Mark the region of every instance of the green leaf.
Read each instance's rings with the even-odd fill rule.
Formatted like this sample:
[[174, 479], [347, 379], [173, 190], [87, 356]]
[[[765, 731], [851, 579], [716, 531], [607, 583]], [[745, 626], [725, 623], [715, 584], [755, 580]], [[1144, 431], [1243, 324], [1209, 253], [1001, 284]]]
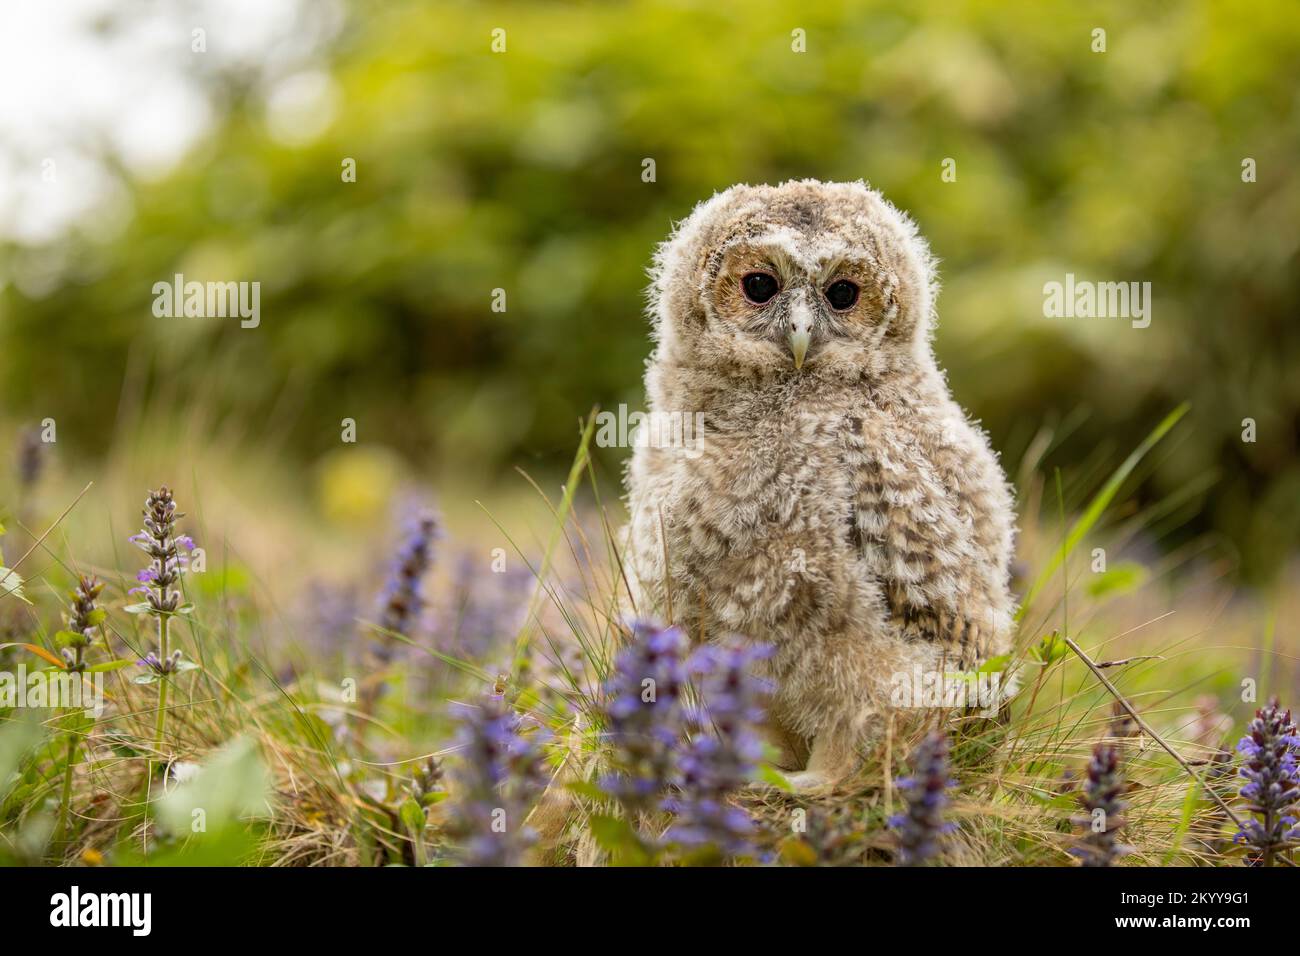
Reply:
[[414, 833], [418, 833], [424, 830], [427, 821], [424, 809], [421, 804], [412, 798], [408, 798], [402, 804], [399, 810], [399, 816], [405, 826]]
[[138, 675], [132, 679], [132, 682], [139, 685], [146, 685], [154, 683], [159, 680], [159, 676], [151, 670], [149, 672]]
[[66, 630], [59, 630], [54, 636], [54, 641], [57, 647], [69, 647], [86, 646], [90, 643], [84, 635], [77, 632]]
[[43, 735], [39, 721], [30, 718], [7, 721], [0, 725], [0, 803], [5, 798], [15, 782], [15, 774], [24, 757], [32, 750]]
[[634, 849], [639, 849], [640, 843], [638, 836], [627, 820], [613, 816], [596, 814], [590, 817], [589, 821], [592, 834], [600, 846], [607, 851], [613, 853]]
[[1147, 568], [1136, 562], [1127, 561], [1118, 563], [1108, 570], [1095, 575], [1086, 586], [1087, 593], [1094, 598], [1099, 598], [1129, 593], [1140, 587], [1148, 577]]
[[764, 763], [760, 765], [757, 775], [759, 779], [787, 792], [793, 792], [793, 787], [782, 773], [777, 769], [769, 764]]
[[104, 662], [90, 666], [86, 669], [91, 673], [112, 672], [132, 665], [136, 662], [128, 659], [113, 660], [115, 661]]
[[201, 812], [206, 830], [198, 835], [204, 837], [211, 837], [227, 827], [238, 826], [246, 817], [267, 815], [270, 778], [253, 740], [248, 737], [240, 737], [215, 752], [195, 776], [161, 798], [158, 804], [158, 815], [169, 831], [178, 835], [190, 835], [195, 832], [192, 825]]
[[1068, 652], [1068, 647], [1055, 631], [1040, 640], [1038, 644], [1031, 648], [1030, 653], [1033, 658], [1044, 665], [1049, 665], [1065, 657]]
[[595, 800], [605, 800], [609, 799], [608, 795], [597, 785], [588, 781], [573, 781], [566, 784], [565, 788], [575, 794]]
[[989, 659], [977, 670], [976, 674], [989, 673], [998, 673], [1004, 670], [1011, 660], [1011, 655], [1000, 655]]
[[94, 626], [103, 623], [107, 618], [107, 613], [106, 609], [100, 608], [96, 608], [85, 617], [89, 626]]
[[2, 800], [13, 784], [12, 776], [22, 761], [43, 735], [42, 727], [35, 718], [27, 717], [0, 723], [0, 800]]

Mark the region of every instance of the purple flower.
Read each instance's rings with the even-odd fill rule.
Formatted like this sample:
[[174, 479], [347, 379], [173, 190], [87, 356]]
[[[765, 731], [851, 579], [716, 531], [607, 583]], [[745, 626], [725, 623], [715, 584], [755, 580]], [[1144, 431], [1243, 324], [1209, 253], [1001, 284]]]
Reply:
[[934, 731], [917, 746], [911, 757], [912, 776], [897, 781], [906, 809], [889, 820], [889, 826], [897, 831], [899, 847], [898, 864], [908, 866], [921, 866], [941, 851], [941, 837], [954, 829], [953, 825], [944, 822], [943, 812], [948, 803], [948, 789], [956, 783], [949, 778], [947, 737], [941, 732]]
[[[424, 606], [422, 581], [431, 567], [433, 544], [438, 533], [438, 521], [432, 509], [421, 509], [410, 522], [379, 599], [379, 625], [386, 632], [409, 635]], [[375, 652], [380, 661], [385, 663], [392, 658], [392, 638], [384, 634]]]
[[324, 655], [335, 655], [354, 647], [358, 633], [357, 621], [363, 614], [358, 589], [352, 585], [315, 579], [309, 581], [299, 600], [299, 608], [296, 615], [311, 647]]
[[771, 685], [754, 675], [755, 665], [771, 656], [772, 649], [765, 646], [729, 648], [707, 645], [692, 655], [687, 669], [698, 679], [702, 706], [687, 717], [694, 730], [692, 739], [681, 749], [677, 765], [677, 782], [680, 792], [668, 801], [678, 818], [670, 833], [677, 843], [692, 847], [708, 846], [727, 856], [752, 854], [753, 821], [729, 800], [749, 782], [761, 759], [763, 746], [759, 728], [765, 717], [765, 700]]
[[435, 794], [443, 792], [442, 780], [443, 776], [443, 771], [440, 763], [436, 756], [430, 755], [414, 769], [411, 779], [403, 786], [407, 793], [422, 806], [426, 806]]
[[155, 675], [164, 676], [178, 670], [182, 657], [181, 650], [175, 650], [165, 658], [161, 658], [157, 652], [149, 652], [145, 657], [138, 660], [137, 664], [151, 670]]
[[664, 794], [676, 778], [675, 753], [683, 732], [682, 696], [687, 680], [684, 633], [677, 627], [660, 627], [644, 620], [630, 623], [631, 643], [617, 654], [606, 688], [605, 728], [611, 741], [613, 773], [600, 782], [603, 790], [622, 803], [630, 813], [659, 810]]
[[525, 736], [521, 718], [500, 695], [483, 696], [476, 706], [463, 707], [456, 743], [461, 759], [453, 772], [456, 801], [451, 805], [446, 833], [453, 842], [452, 856], [466, 866], [518, 866], [536, 837], [523, 823], [533, 802], [545, 787], [546, 779], [542, 748], [544, 733], [540, 730]]
[[465, 551], [459, 556], [454, 569], [453, 583], [454, 603], [452, 614], [439, 629], [440, 642], [445, 650], [472, 660], [481, 661], [495, 652], [506, 639], [513, 638], [521, 626], [534, 579], [531, 571], [521, 564], [510, 564], [502, 573], [491, 570], [480, 556]]
[[1122, 813], [1126, 805], [1119, 798], [1125, 787], [1119, 767], [1119, 751], [1114, 745], [1102, 742], [1096, 745], [1087, 768], [1087, 776], [1079, 801], [1086, 814], [1075, 818], [1075, 824], [1087, 828], [1088, 833], [1070, 853], [1080, 858], [1084, 867], [1110, 867], [1130, 849], [1118, 842], [1118, 833], [1124, 825]]
[[30, 427], [23, 429], [19, 436], [17, 459], [20, 485], [25, 489], [29, 488], [37, 482], [43, 469], [45, 456], [45, 445], [37, 428]]
[[153, 614], [161, 615], [175, 612], [180, 602], [180, 592], [175, 588], [186, 569], [186, 559], [178, 554], [174, 523], [184, 515], [178, 512], [171, 492], [165, 485], [148, 494], [143, 513], [144, 529], [127, 539], [147, 553], [151, 560], [149, 565], [136, 574], [137, 580], [151, 586], [144, 591]]
[[[630, 623], [631, 641], [616, 657], [606, 688], [605, 727], [611, 747], [612, 772], [600, 781], [601, 789], [620, 803], [631, 822], [643, 814], [667, 809], [677, 816], [662, 843], [637, 833], [642, 850], [652, 855], [667, 844], [732, 856], [752, 853], [753, 823], [745, 812], [732, 804], [733, 795], [749, 781], [763, 754], [757, 726], [764, 720], [766, 685], [754, 675], [755, 665], [770, 655], [768, 647], [705, 647], [686, 658], [687, 639], [680, 628], [662, 626], [645, 620]], [[688, 709], [685, 690], [693, 677], [699, 684], [700, 706]]]
[[96, 609], [96, 602], [104, 587], [95, 577], [82, 575], [79, 579], [77, 587], [70, 592], [71, 606], [67, 619], [67, 629], [60, 636], [61, 652], [69, 671], [80, 672], [85, 669], [84, 652], [93, 643], [93, 627], [104, 619], [104, 613]]
[[1295, 810], [1300, 797], [1300, 774], [1297, 770], [1296, 751], [1300, 741], [1290, 710], [1283, 711], [1275, 697], [1267, 706], [1257, 711], [1237, 749], [1244, 757], [1239, 774], [1248, 781], [1239, 791], [1249, 811], [1260, 818], [1245, 821], [1235, 839], [1249, 847], [1247, 861], [1250, 866], [1271, 866], [1278, 855], [1292, 848], [1300, 837]]
[[[136, 575], [141, 587], [131, 589], [129, 593], [142, 593], [145, 601], [127, 610], [150, 614], [156, 619], [158, 631], [158, 649], [139, 661], [151, 670], [151, 674], [137, 678], [137, 682], [149, 683], [181, 670], [180, 652], [171, 653], [169, 645], [169, 624], [171, 615], [189, 609], [181, 606], [180, 580], [186, 569], [186, 560], [178, 554], [176, 539], [176, 522], [184, 515], [178, 511], [171, 490], [164, 485], [157, 490], [149, 492], [143, 510], [143, 530], [128, 539], [150, 557], [150, 564]], [[165, 704], [167, 684], [163, 684], [159, 689], [156, 729], [156, 741], [161, 745], [166, 715]]]

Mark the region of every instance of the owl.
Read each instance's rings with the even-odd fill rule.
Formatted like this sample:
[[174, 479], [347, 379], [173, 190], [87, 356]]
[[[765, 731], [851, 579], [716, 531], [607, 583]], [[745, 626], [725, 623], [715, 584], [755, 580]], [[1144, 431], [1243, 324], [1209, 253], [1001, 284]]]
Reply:
[[698, 642], [743, 639], [770, 646], [762, 676], [772, 685], [768, 729], [792, 784], [801, 791], [831, 786], [850, 776], [882, 732], [902, 680], [974, 668], [1009, 648], [1015, 607], [1008, 583], [1014, 533], [1013, 501], [1007, 480], [983, 432], [954, 401], [931, 349], [936, 264], [912, 220], [865, 184], [804, 181], [732, 187], [699, 205], [656, 252], [649, 295], [654, 345], [645, 376], [650, 436], [636, 442], [625, 476], [629, 521], [626, 545], [635, 612], [668, 615]]

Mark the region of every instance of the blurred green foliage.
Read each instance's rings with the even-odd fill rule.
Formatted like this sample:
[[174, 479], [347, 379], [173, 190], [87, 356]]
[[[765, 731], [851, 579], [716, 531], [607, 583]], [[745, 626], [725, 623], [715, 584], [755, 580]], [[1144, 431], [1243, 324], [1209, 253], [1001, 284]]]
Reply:
[[[648, 341], [642, 294], [651, 249], [696, 202], [737, 181], [865, 178], [916, 217], [944, 266], [937, 349], [959, 400], [983, 421], [1012, 468], [1041, 426], [1067, 422], [1048, 462], [1078, 469], [1119, 461], [1178, 401], [1192, 400], [1191, 424], [1144, 476], [1151, 497], [1189, 489], [1180, 514], [1237, 542], [1250, 575], [1262, 579], [1300, 539], [1300, 327], [1300, 175], [1300, 9], [1292, 2], [1080, 5], [1066, 2], [700, 3], [562, 3], [356, 3], [327, 60], [337, 90], [335, 120], [308, 145], [286, 146], [270, 136], [253, 78], [213, 77], [219, 118], [202, 145], [164, 180], [130, 184], [134, 219], [110, 240], [88, 229], [54, 249], [5, 248], [0, 318], [0, 391], [7, 414], [59, 420], [61, 441], [91, 454], [105, 450], [124, 383], [179, 406], [193, 405], [308, 459], [338, 447], [340, 419], [356, 417], [362, 441], [394, 445], [422, 465], [441, 462], [487, 474], [511, 462], [561, 464], [575, 446], [577, 419], [594, 404], [638, 406]], [[1151, 281], [1155, 295], [1151, 327], [1133, 330], [1124, 319], [1045, 319], [1042, 286], [1069, 273], [1100, 281]], [[233, 319], [155, 319], [150, 287], [179, 271], [191, 280], [260, 280], [262, 325], [245, 330]], [[1241, 182], [1244, 158], [1257, 161], [1258, 183]], [[506, 53], [492, 53], [492, 29], [506, 29]], [[1242, 419], [1257, 421], [1258, 441], [1242, 442]], [[490, 310], [495, 288], [506, 289], [507, 312]], [[356, 159], [357, 182], [342, 182], [341, 163]], [[956, 182], [941, 180], [943, 159], [956, 159]], [[806, 53], [792, 50], [793, 29], [806, 31]], [[1106, 29], [1106, 52], [1092, 51], [1096, 27]], [[655, 160], [655, 182], [642, 181], [644, 159]]]

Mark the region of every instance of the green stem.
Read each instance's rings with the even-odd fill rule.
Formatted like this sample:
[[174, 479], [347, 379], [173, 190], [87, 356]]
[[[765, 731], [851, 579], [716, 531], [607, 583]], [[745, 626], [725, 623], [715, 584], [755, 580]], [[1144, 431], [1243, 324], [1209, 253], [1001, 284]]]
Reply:
[[427, 862], [427, 854], [423, 831], [422, 829], [416, 829], [413, 834], [413, 849], [415, 866], [422, 868], [426, 866]]
[[73, 769], [75, 765], [78, 742], [76, 735], [69, 731], [67, 752], [56, 836], [55, 842], [61, 841], [65, 835], [69, 814], [71, 798]]
[[[159, 691], [155, 727], [155, 747], [161, 752], [165, 724], [167, 699], [169, 686], [169, 675], [161, 674], [159, 678]], [[168, 640], [169, 616], [162, 614], [159, 618], [159, 660], [165, 667], [169, 653]]]

